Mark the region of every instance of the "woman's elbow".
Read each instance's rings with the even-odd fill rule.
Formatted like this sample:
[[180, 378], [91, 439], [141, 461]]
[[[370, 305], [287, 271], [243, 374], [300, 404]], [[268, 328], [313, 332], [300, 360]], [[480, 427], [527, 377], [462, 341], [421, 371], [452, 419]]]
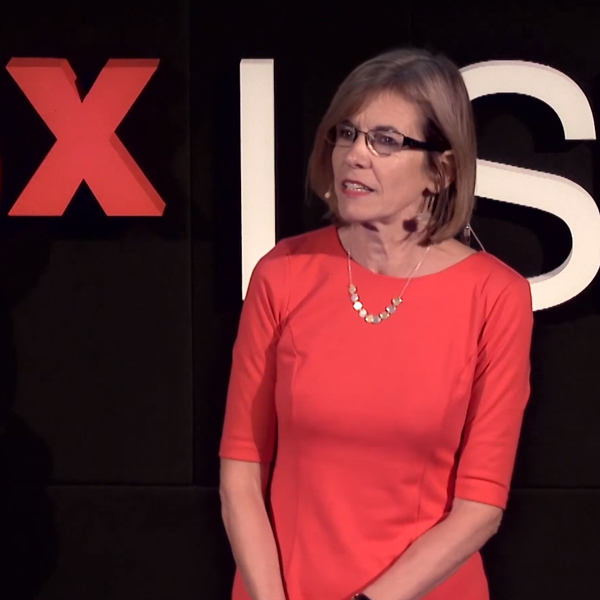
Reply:
[[256, 463], [229, 459], [221, 459], [221, 465], [219, 487], [219, 494], [222, 507], [230, 506], [232, 502], [236, 502], [240, 499], [257, 496], [262, 498], [261, 483], [261, 469], [260, 464]]
[[490, 516], [489, 523], [490, 534], [490, 538], [494, 536], [499, 530], [502, 522], [503, 514], [503, 509], [499, 509], [493, 512]]
[[502, 508], [492, 505], [474, 501], [456, 498], [454, 501], [452, 512], [461, 518], [467, 519], [473, 523], [489, 538], [495, 535], [498, 531], [502, 522], [504, 512]]

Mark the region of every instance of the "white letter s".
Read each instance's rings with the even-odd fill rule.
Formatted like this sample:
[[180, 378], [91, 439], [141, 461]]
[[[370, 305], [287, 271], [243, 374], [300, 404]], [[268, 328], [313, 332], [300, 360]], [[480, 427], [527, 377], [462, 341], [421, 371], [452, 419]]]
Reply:
[[[579, 185], [565, 178], [550, 174], [478, 159], [476, 194], [482, 197], [543, 210], [557, 216], [567, 224], [572, 236], [572, 249], [564, 263], [553, 271], [531, 278], [534, 311], [561, 304], [576, 296], [590, 284], [600, 268], [600, 213], [592, 197]], [[563, 126], [566, 139], [596, 139], [593, 115], [587, 98], [575, 82], [559, 71], [543, 65], [521, 61], [488, 61], [465, 67], [462, 72], [471, 100], [494, 93], [515, 93], [531, 96], [548, 104], [558, 115]]]

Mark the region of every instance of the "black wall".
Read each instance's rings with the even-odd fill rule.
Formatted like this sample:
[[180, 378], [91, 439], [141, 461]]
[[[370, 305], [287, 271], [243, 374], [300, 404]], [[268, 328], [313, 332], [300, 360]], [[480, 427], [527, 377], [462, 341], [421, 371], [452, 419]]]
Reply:
[[[275, 58], [276, 87], [277, 235], [281, 238], [324, 225], [322, 205], [304, 196], [304, 171], [315, 127], [338, 83], [356, 63], [393, 46], [414, 45], [442, 51], [462, 66], [485, 60], [516, 59], [540, 62], [561, 70], [581, 86], [597, 115], [600, 104], [600, 10], [583, 2], [543, 3], [416, 2], [309, 9], [305, 3], [269, 9], [251, 3], [204, 5], [183, 0], [150, 3], [124, 0], [68, 7], [67, 2], [21, 2], [2, 7], [0, 31], [0, 597], [10, 599], [71, 600], [226, 600], [231, 583], [232, 563], [219, 515], [217, 453], [231, 353], [241, 303], [240, 284], [239, 61], [243, 58]], [[536, 314], [533, 353], [533, 391], [523, 430], [510, 504], [501, 531], [484, 550], [494, 600], [591, 600], [600, 597], [596, 541], [600, 528], [599, 407], [600, 371], [600, 287], [598, 281], [566, 304]], [[84, 183], [61, 218], [8, 217], [8, 212], [55, 140], [4, 67], [12, 57], [56, 57], [69, 59], [84, 95], [109, 58], [160, 58], [160, 66], [116, 132], [167, 204], [164, 216], [156, 218], [107, 218]], [[599, 142], [564, 142], [558, 118], [539, 101], [504, 94], [474, 101], [481, 158], [563, 175], [598, 197]], [[566, 258], [571, 244], [567, 227], [554, 216], [481, 198], [474, 225], [486, 248], [528, 277], [550, 270]]]

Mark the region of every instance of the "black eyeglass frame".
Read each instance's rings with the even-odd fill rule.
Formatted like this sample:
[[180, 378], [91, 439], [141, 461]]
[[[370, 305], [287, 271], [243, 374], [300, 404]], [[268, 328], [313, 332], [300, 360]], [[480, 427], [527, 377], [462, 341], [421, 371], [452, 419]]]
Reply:
[[[354, 135], [351, 140], [348, 139], [349, 144], [339, 144], [337, 140], [337, 132], [335, 142], [326, 137], [326, 141], [332, 145], [343, 147], [351, 147], [356, 141], [359, 134], [365, 135], [365, 142], [368, 148], [374, 156], [383, 157], [391, 156], [401, 151], [405, 148], [409, 148], [427, 151], [439, 152], [443, 152], [449, 149], [449, 147], [438, 144], [417, 140], [395, 130], [376, 129], [368, 131], [364, 131], [360, 130], [350, 123], [345, 123], [344, 126], [348, 129], [354, 130]], [[402, 145], [398, 151], [387, 154], [378, 153], [374, 148], [371, 133], [387, 133], [385, 132], [401, 135], [403, 139]], [[337, 127], [343, 123], [338, 125], [331, 129], [336, 132]]]

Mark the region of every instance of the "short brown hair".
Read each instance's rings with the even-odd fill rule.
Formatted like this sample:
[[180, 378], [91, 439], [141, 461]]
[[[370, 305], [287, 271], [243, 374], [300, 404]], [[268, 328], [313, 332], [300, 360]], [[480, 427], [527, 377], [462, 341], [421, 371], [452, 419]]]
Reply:
[[[341, 121], [354, 115], [376, 95], [386, 92], [396, 93], [419, 107], [423, 120], [422, 126], [425, 140], [450, 149], [454, 155], [454, 176], [450, 184], [446, 183], [438, 152], [428, 152], [428, 163], [438, 182], [440, 192], [433, 206], [430, 219], [423, 233], [423, 243], [437, 243], [455, 236], [469, 223], [473, 211], [476, 163], [476, 142], [472, 108], [463, 79], [457, 66], [446, 57], [415, 49], [398, 49], [381, 54], [363, 63], [353, 70], [341, 84], [318, 128], [308, 166], [307, 185], [321, 198], [327, 202], [333, 215], [337, 215], [337, 200], [333, 189], [332, 146], [326, 139], [333, 128]], [[330, 198], [324, 198], [328, 190]]]

